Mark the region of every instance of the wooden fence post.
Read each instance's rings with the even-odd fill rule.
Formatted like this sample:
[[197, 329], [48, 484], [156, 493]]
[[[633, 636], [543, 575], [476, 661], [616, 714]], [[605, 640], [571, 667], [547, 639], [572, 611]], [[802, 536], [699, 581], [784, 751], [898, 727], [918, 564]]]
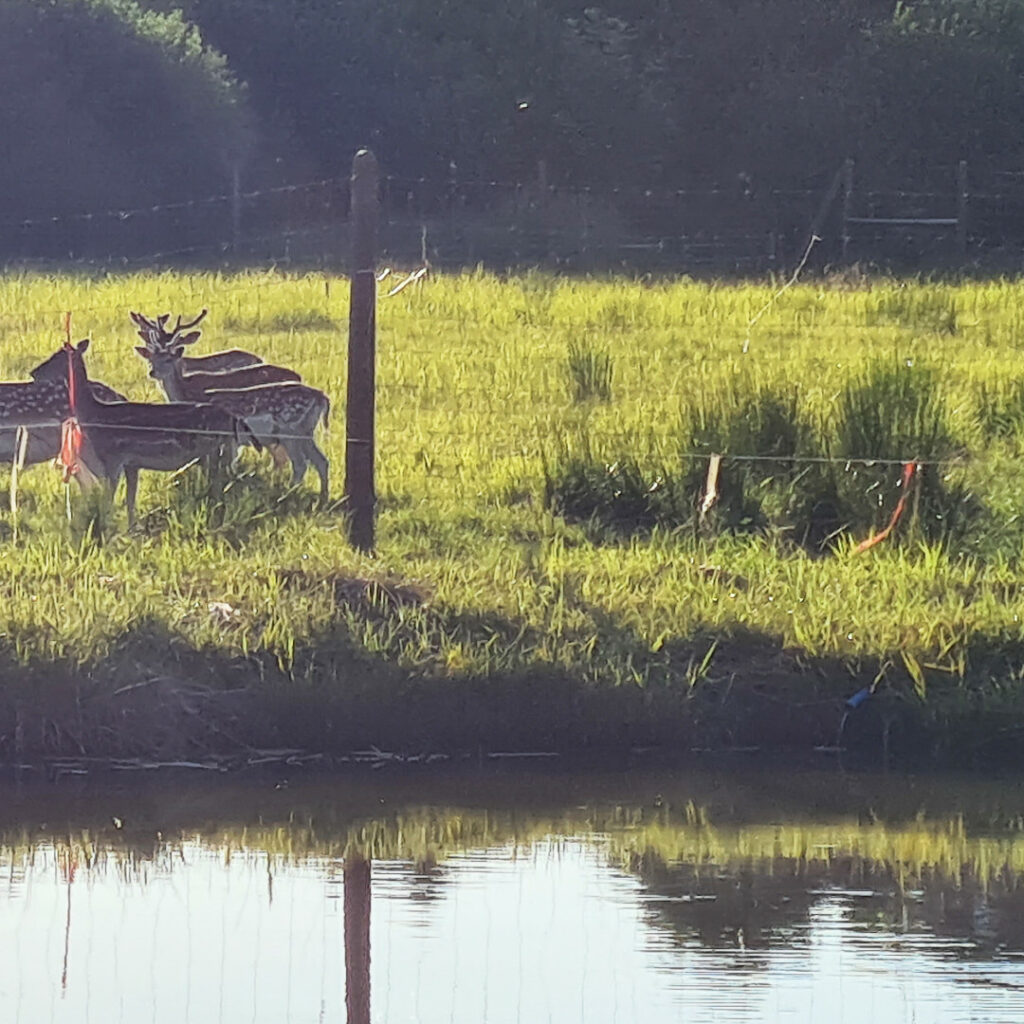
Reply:
[[370, 942], [371, 874], [370, 862], [359, 854], [346, 851], [343, 870], [344, 890], [343, 902], [347, 1024], [370, 1024], [370, 969], [371, 951]]
[[239, 251], [241, 228], [241, 171], [240, 162], [236, 160], [232, 165], [231, 223], [232, 239], [232, 253], [237, 256]]
[[375, 446], [375, 345], [376, 263], [378, 208], [378, 164], [372, 152], [364, 149], [356, 153], [352, 164], [351, 191], [352, 240], [346, 424], [346, 469], [345, 492], [349, 520], [348, 529], [350, 542], [361, 551], [372, 551], [375, 538], [375, 497], [374, 474]]
[[956, 230], [957, 246], [961, 257], [966, 256], [967, 248], [968, 187], [967, 166], [967, 160], [960, 160], [957, 169], [957, 219]]
[[843, 170], [843, 194], [841, 248], [841, 262], [845, 265], [847, 261], [850, 238], [850, 220], [853, 210], [854, 176], [854, 162], [852, 158], [848, 158], [844, 163]]

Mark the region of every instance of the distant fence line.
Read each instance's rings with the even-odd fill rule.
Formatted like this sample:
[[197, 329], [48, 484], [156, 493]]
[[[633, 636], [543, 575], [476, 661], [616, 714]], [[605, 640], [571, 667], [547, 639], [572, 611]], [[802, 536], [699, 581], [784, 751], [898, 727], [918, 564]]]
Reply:
[[[932, 179], [906, 188], [874, 188], [849, 160], [814, 187], [777, 190], [743, 176], [725, 185], [713, 182], [678, 188], [634, 183], [602, 188], [548, 183], [543, 172], [529, 182], [386, 176], [381, 181], [381, 259], [390, 263], [455, 268], [481, 264], [495, 268], [537, 265], [576, 270], [618, 269], [663, 272], [760, 274], [790, 270], [800, 261], [812, 233], [823, 239], [813, 255], [811, 268], [861, 263], [921, 269], [994, 261], [1016, 270], [1024, 240], [1024, 172], [973, 177], [965, 161]], [[340, 177], [252, 190], [236, 187], [216, 195], [129, 208], [63, 212], [0, 222], [0, 257], [9, 265], [49, 267], [73, 266], [135, 269], [154, 266], [274, 265], [334, 269], [345, 267], [349, 251], [349, 179]]]

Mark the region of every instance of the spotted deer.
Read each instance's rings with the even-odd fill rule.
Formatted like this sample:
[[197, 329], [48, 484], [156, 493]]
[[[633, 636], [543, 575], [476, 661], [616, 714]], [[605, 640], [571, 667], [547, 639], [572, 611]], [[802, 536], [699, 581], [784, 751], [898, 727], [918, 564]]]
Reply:
[[[301, 376], [293, 370], [268, 363], [260, 363], [249, 366], [213, 372], [199, 371], [187, 371], [185, 375], [190, 393], [198, 396], [210, 390], [234, 389], [274, 383], [301, 382]], [[162, 384], [162, 379], [158, 367], [169, 359], [174, 359], [181, 363], [185, 362], [184, 351], [181, 346], [175, 346], [167, 352], [153, 352], [148, 347], [137, 346], [136, 351], [150, 366], [150, 376]]]
[[331, 402], [322, 391], [297, 382], [271, 383], [239, 388], [204, 389], [194, 379], [194, 374], [184, 372], [184, 362], [178, 347], [167, 353], [146, 355], [151, 367], [150, 375], [157, 379], [171, 402], [205, 401], [211, 403], [242, 419], [261, 446], [281, 445], [291, 462], [294, 484], [301, 482], [311, 462], [320, 477], [320, 501], [325, 502], [328, 496], [329, 462], [314, 440], [314, 433], [321, 420], [326, 427]]
[[212, 458], [227, 452], [232, 455], [248, 432], [242, 422], [227, 409], [208, 403], [172, 403], [106, 402], [95, 397], [91, 389], [84, 357], [90, 343], [87, 338], [76, 345], [66, 344], [37, 369], [44, 378], [68, 373], [75, 396], [74, 409], [90, 453], [87, 457], [88, 467], [115, 489], [122, 473], [126, 476], [126, 504], [129, 526], [134, 526], [138, 470], [143, 469], [175, 472], [194, 461]]
[[[67, 369], [61, 374], [45, 375], [44, 363], [30, 371], [31, 381], [0, 383], [0, 461], [10, 462], [16, 457], [18, 427], [26, 427], [28, 436], [24, 460], [24, 465], [33, 465], [52, 460], [59, 454], [61, 425], [70, 415]], [[113, 402], [126, 400], [124, 396], [98, 381], [91, 381], [90, 387], [94, 395], [101, 400]]]
[[[139, 329], [138, 333], [149, 351], [155, 354], [166, 353], [174, 346], [187, 346], [195, 343], [201, 335], [200, 331], [192, 329], [204, 319], [208, 311], [204, 308], [195, 319], [183, 324], [180, 315], [172, 330], [166, 329], [170, 314], [163, 314], [152, 320], [136, 312], [130, 312], [130, 317]], [[215, 372], [238, 369], [263, 363], [262, 358], [252, 353], [238, 349], [230, 349], [203, 356], [184, 356], [185, 372]]]

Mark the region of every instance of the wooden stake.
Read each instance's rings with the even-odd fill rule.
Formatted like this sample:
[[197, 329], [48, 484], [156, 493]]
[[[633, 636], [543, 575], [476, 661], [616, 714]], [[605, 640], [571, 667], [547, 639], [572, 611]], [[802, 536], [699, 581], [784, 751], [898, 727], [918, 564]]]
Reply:
[[703, 523], [707, 515], [717, 502], [719, 497], [718, 482], [722, 456], [716, 453], [711, 455], [709, 461], [704, 495], [700, 510], [700, 522]]
[[346, 421], [347, 425], [345, 494], [349, 520], [349, 538], [354, 547], [366, 552], [372, 551], [375, 540], [375, 495], [374, 472], [375, 448], [375, 332], [377, 231], [378, 217], [378, 167], [376, 159], [369, 150], [361, 150], [354, 156], [351, 179], [352, 249]]
[[370, 862], [358, 854], [346, 854], [343, 868], [344, 888], [344, 933], [347, 1024], [370, 1024], [370, 935], [371, 881]]

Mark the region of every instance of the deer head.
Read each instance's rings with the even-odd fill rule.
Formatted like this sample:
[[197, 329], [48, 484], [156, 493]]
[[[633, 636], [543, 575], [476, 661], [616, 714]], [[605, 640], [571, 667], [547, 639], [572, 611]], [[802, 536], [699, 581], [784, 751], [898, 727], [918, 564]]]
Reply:
[[175, 371], [181, 369], [181, 360], [184, 353], [184, 343], [179, 343], [168, 349], [161, 348], [155, 351], [145, 346], [136, 346], [135, 350], [149, 365], [149, 377], [158, 380], [174, 375]]
[[69, 376], [69, 354], [77, 354], [81, 356], [87, 351], [91, 340], [87, 338], [80, 341], [75, 346], [66, 342], [56, 352], [30, 371], [30, 377], [35, 381], [67, 381]]

